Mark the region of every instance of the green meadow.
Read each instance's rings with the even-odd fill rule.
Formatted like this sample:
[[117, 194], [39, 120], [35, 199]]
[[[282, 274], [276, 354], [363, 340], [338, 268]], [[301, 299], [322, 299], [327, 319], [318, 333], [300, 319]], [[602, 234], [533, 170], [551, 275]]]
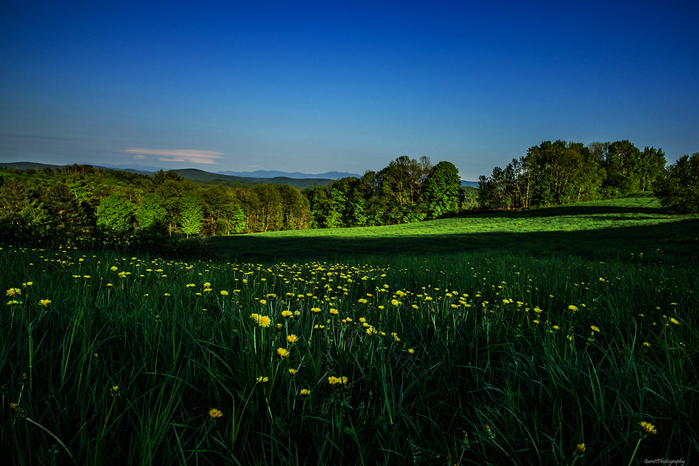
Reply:
[[653, 196], [641, 196], [518, 212], [477, 213], [415, 224], [334, 230], [310, 230], [210, 238], [207, 243], [216, 259], [189, 260], [71, 249], [43, 250], [1, 245], [0, 280], [6, 296], [0, 316], [0, 445], [12, 464], [294, 465], [639, 464], [655, 460], [696, 462], [699, 457], [699, 274], [699, 217], [664, 214]]

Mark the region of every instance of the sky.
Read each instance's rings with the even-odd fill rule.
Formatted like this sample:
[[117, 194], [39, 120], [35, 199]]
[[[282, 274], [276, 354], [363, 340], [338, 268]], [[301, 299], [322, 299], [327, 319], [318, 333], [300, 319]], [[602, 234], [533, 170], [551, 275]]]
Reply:
[[699, 148], [699, 1], [475, 1], [315, 2], [297, 1], [89, 2], [0, 1], [0, 162], [28, 161], [54, 164], [139, 165], [169, 169], [196, 168], [211, 172], [270, 170], [316, 174], [331, 171], [357, 173], [381, 169], [400, 156], [453, 162], [463, 179], [474, 181], [544, 141], [560, 140], [582, 142], [629, 140], [638, 147], [663, 148], [669, 164]]

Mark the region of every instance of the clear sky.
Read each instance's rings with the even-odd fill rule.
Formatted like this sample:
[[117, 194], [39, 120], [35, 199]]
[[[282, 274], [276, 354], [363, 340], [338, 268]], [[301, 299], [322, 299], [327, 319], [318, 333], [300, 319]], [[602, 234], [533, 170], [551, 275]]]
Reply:
[[628, 139], [642, 150], [646, 145], [664, 149], [669, 162], [699, 149], [699, 2], [653, 1], [396, 1], [308, 2], [304, 1], [86, 2], [0, 1], [0, 162], [29, 161], [48, 163], [133, 164], [171, 168], [197, 168], [212, 172], [268, 170], [313, 173], [336, 171], [356, 173], [380, 169], [400, 155], [450, 161], [458, 167], [462, 179], [473, 180], [526, 154], [528, 147], [559, 139], [585, 143]]

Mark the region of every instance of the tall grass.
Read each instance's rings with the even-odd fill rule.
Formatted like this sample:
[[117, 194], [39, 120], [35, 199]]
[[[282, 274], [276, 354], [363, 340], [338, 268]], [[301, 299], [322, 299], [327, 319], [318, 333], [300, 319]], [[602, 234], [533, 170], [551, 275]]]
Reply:
[[[645, 458], [696, 459], [699, 452], [697, 354], [699, 347], [696, 270], [668, 257], [640, 258], [599, 262], [578, 256], [535, 257], [492, 252], [382, 258], [369, 263], [329, 262], [258, 264], [177, 261], [70, 250], [46, 251], [4, 247], [0, 250], [1, 284], [8, 291], [0, 318], [1, 447], [15, 464], [569, 464], [623, 464]], [[639, 422], [649, 422], [657, 427], [657, 435], [643, 433]], [[575, 457], [576, 445], [587, 445], [583, 458]], [[280, 358], [279, 347], [290, 353]]]

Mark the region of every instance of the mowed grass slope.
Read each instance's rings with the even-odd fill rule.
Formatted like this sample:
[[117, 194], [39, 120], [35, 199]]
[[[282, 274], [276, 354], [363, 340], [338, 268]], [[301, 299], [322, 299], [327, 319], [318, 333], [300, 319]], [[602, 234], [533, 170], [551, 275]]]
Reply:
[[11, 464], [260, 465], [344, 465], [551, 464], [626, 465], [659, 458], [693, 463], [699, 459], [699, 292], [697, 218], [665, 216], [650, 196], [533, 211], [477, 215], [395, 227], [294, 232], [224, 238], [211, 243], [232, 255], [228, 259], [187, 261], [66, 249], [49, 251], [1, 246], [0, 281], [6, 300], [0, 313], [0, 448]]
[[368, 259], [369, 255], [387, 258], [392, 256], [434, 254], [438, 255], [491, 250], [537, 256], [564, 255], [573, 254], [592, 259], [631, 258], [631, 253], [644, 252], [647, 258], [662, 251], [666, 261], [669, 256], [687, 265], [699, 260], [699, 217], [669, 215], [662, 210], [656, 198], [648, 192], [634, 196], [610, 201], [600, 201], [525, 211], [482, 213], [410, 224], [376, 227], [289, 231], [212, 238], [207, 241], [219, 254], [239, 260], [270, 261], [291, 259], [300, 260], [319, 260]]

